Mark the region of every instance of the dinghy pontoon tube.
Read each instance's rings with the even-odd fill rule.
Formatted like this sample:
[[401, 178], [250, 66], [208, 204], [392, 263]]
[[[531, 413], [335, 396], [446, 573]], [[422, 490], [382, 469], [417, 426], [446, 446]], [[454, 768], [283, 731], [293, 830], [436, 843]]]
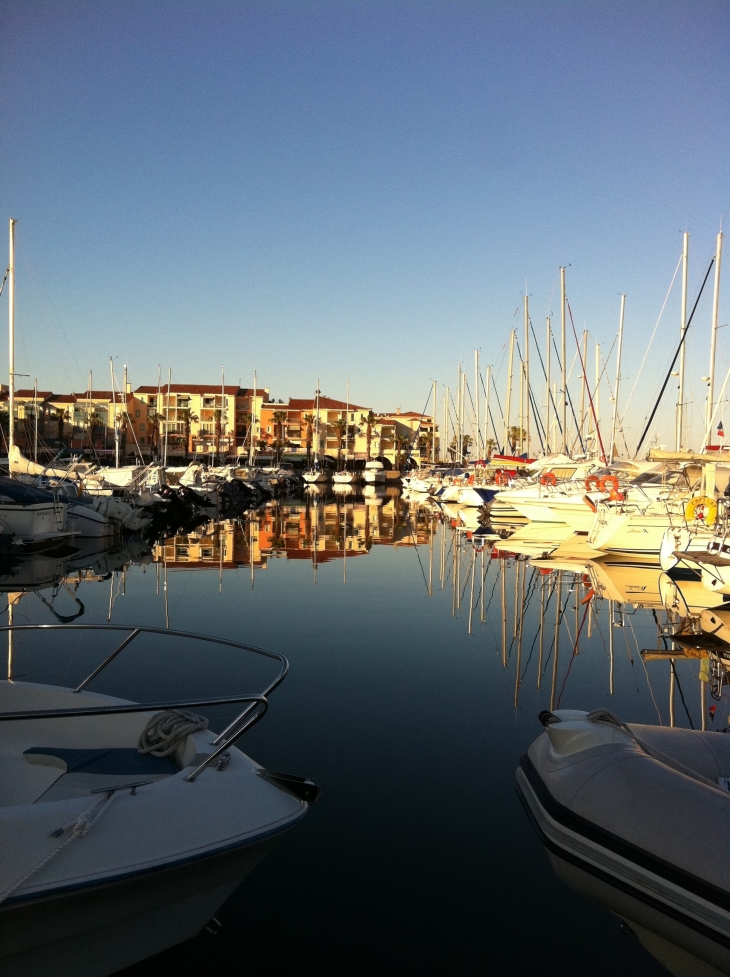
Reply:
[[629, 924], [646, 948], [675, 976], [730, 974], [730, 794], [726, 788], [730, 774], [730, 734], [624, 724], [607, 710], [561, 710], [540, 715], [546, 730], [522, 757], [517, 774], [517, 792], [557, 874], [572, 888], [613, 911]]
[[[103, 977], [197, 934], [281, 834], [302, 818], [319, 791], [310, 780], [265, 771], [233, 745], [266, 712], [268, 695], [282, 681], [289, 667], [285, 658], [237, 642], [157, 629], [102, 625], [45, 625], [0, 629], [7, 632], [17, 659], [25, 632], [46, 633], [56, 653], [80, 631], [89, 633], [98, 646], [102, 631], [123, 633], [105, 659], [74, 689], [19, 681], [0, 681], [0, 835], [4, 849], [0, 877], [0, 971], [4, 977], [83, 975]], [[278, 673], [260, 694], [141, 703], [88, 691], [87, 687], [139, 634], [152, 635], [156, 644], [170, 634], [170, 652], [179, 657], [181, 639], [197, 639], [265, 656], [278, 665]], [[236, 716], [218, 736], [207, 730], [207, 719], [180, 710], [226, 704], [235, 707]]]

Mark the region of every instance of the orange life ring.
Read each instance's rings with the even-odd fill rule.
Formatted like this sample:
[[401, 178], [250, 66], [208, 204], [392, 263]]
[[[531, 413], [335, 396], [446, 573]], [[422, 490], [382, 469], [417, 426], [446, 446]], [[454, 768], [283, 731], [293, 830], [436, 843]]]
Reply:
[[595, 485], [595, 490], [602, 491], [604, 490], [604, 485], [603, 487], [602, 481], [598, 476], [594, 475], [589, 475], [585, 480], [585, 488], [589, 491], [591, 491], [592, 486]]
[[553, 472], [546, 472], [541, 475], [540, 480], [540, 485], [551, 485], [555, 486], [557, 483], [557, 478]]
[[618, 478], [614, 475], [609, 475], [601, 479], [603, 490], [606, 491], [606, 486], [610, 484], [610, 488], [608, 491], [610, 501], [624, 501], [624, 494], [619, 489], [619, 483]]

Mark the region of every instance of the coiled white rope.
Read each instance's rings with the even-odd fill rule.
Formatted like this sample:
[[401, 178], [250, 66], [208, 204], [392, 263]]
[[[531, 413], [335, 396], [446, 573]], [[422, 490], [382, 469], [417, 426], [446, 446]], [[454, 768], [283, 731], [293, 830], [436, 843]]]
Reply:
[[68, 831], [69, 835], [59, 846], [22, 877], [0, 895], [0, 905], [4, 902], [16, 891], [22, 887], [74, 841], [86, 835], [106, 812], [116, 797], [116, 792], [112, 792], [96, 800], [93, 805], [70, 822], [52, 833], [52, 837], [60, 837]]
[[204, 717], [183, 709], [172, 709], [157, 713], [150, 718], [140, 736], [137, 748], [140, 753], [145, 754], [150, 753], [155, 756], [162, 757], [168, 756], [174, 752], [182, 741], [191, 733], [206, 729], [209, 721]]

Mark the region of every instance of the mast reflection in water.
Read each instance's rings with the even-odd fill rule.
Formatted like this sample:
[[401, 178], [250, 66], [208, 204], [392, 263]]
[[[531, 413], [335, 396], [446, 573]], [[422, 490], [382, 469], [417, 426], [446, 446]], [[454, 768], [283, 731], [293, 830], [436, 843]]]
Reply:
[[[269, 503], [235, 520], [207, 522], [188, 533], [150, 544], [133, 540], [112, 551], [29, 557], [1, 568], [0, 580], [16, 622], [40, 623], [80, 612], [86, 622], [132, 622], [228, 636], [285, 653], [292, 665], [281, 695], [287, 704], [250, 732], [243, 747], [271, 768], [313, 768], [326, 791], [300, 832], [289, 837], [219, 914], [223, 928], [129, 971], [140, 976], [164, 968], [228, 967], [245, 943], [247, 964], [269, 972], [300, 965], [302, 945], [324, 971], [353, 974], [381, 972], [432, 974], [533, 969], [541, 973], [658, 974], [663, 972], [633, 939], [620, 936], [617, 920], [560, 885], [545, 860], [513, 792], [514, 763], [537, 734], [540, 709], [607, 706], [630, 721], [719, 728], [727, 719], [725, 695], [710, 719], [707, 676], [722, 690], [724, 679], [706, 657], [689, 657], [669, 638], [698, 596], [661, 577], [658, 568], [552, 565], [537, 554], [517, 554], [482, 526], [462, 531], [430, 505], [409, 505], [389, 486], [363, 494], [315, 489], [302, 498]], [[211, 680], [229, 681], [235, 662], [206, 661]]]

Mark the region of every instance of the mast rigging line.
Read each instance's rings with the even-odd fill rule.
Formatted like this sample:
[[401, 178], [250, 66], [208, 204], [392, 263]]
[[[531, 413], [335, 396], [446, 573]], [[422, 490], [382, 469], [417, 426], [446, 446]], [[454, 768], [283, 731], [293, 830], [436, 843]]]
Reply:
[[669, 381], [671, 374], [684, 343], [702, 294], [715, 260], [714, 254], [711, 259], [706, 273], [693, 307], [689, 318], [683, 330], [678, 346], [655, 404], [648, 421], [637, 446], [635, 454], [637, 456], [648, 432], [650, 426], [655, 416]]
[[580, 347], [569, 301], [566, 295], [566, 303], [569, 314], [583, 374], [583, 378], [589, 401], [594, 421], [603, 463], [606, 464], [606, 455], [598, 421], [596, 414], [592, 396], [587, 378], [585, 365]]
[[[528, 314], [528, 319], [530, 326], [543, 373], [543, 377], [547, 382], [547, 375], [537, 339], [531, 318]], [[562, 428], [558, 411], [551, 390], [550, 392], [550, 401], [553, 407], [559, 430], [562, 436]]]
[[[515, 338], [518, 354], [523, 371], [525, 374], [525, 380], [528, 392], [529, 399], [533, 406], [533, 413], [538, 425], [538, 436], [540, 440], [541, 450], [544, 450], [544, 440], [540, 430], [544, 433], [544, 426], [538, 412], [535, 399], [529, 379], [526, 374], [525, 366], [525, 362], [522, 356], [519, 345], [519, 341]], [[527, 444], [527, 451], [529, 456], [529, 444]]]
[[[625, 406], [624, 413], [628, 412], [627, 411], [634, 393], [653, 342], [671, 292], [682, 261], [681, 253], [678, 262], [668, 290], [666, 295], [652, 334], [649, 345], [646, 351], [627, 402]], [[608, 358], [610, 360], [610, 352]]]
[[[576, 428], [579, 443], [581, 448], [581, 452], [584, 453], [585, 451], [572, 400], [566, 381], [566, 390], [564, 391], [567, 401], [570, 406], [571, 412]], [[553, 346], [558, 362], [558, 366], [562, 371], [562, 364], [555, 337], [551, 330]], [[570, 371], [572, 374], [572, 365]]]

